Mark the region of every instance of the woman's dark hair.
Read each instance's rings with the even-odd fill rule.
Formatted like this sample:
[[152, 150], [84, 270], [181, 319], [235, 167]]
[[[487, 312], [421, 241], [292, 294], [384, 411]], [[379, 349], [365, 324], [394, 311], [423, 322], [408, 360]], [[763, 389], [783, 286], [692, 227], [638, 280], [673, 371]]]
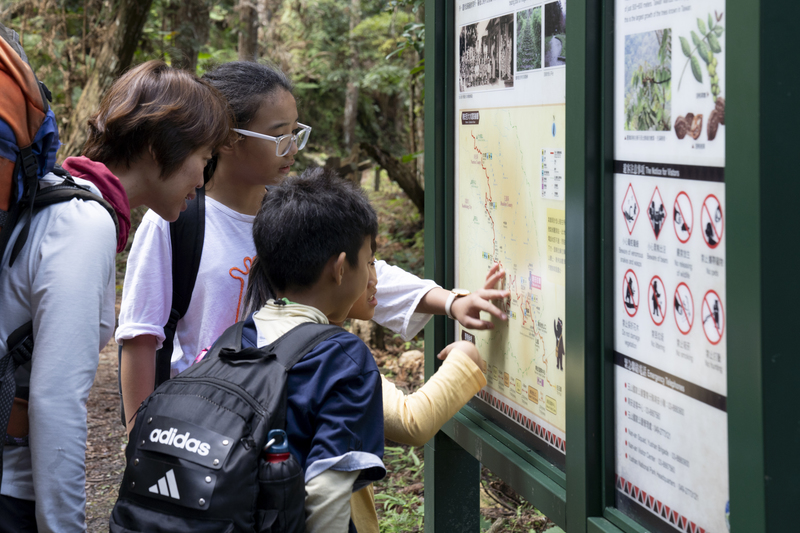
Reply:
[[231, 116], [226, 100], [213, 86], [188, 72], [170, 67], [162, 61], [152, 60], [137, 66], [117, 79], [104, 97], [97, 112], [88, 120], [89, 134], [83, 150], [84, 156], [107, 165], [123, 165], [127, 167], [146, 150], [150, 150], [161, 170], [160, 178], [167, 178], [177, 170], [191, 153], [203, 147], [209, 147], [214, 151], [230, 138]]
[[[265, 98], [281, 90], [293, 93], [293, 85], [287, 76], [278, 68], [270, 64], [256, 62], [236, 61], [223, 64], [204, 74], [201, 78], [208, 82], [224, 95], [232, 111], [235, 128], [243, 128], [252, 121]], [[211, 178], [216, 167], [216, 155], [208, 164], [205, 170], [206, 183]]]
[[301, 176], [288, 178], [280, 185], [273, 188], [266, 194], [254, 222], [253, 233], [258, 259], [252, 264], [247, 293], [246, 309], [255, 311], [273, 294], [273, 290], [282, 291], [288, 288], [308, 288], [317, 281], [325, 265], [331, 257], [345, 252], [348, 263], [353, 266], [357, 265], [359, 251], [366, 237], [374, 238], [377, 234], [377, 217], [367, 198], [358, 186], [337, 176], [334, 172], [319, 168], [305, 170]]

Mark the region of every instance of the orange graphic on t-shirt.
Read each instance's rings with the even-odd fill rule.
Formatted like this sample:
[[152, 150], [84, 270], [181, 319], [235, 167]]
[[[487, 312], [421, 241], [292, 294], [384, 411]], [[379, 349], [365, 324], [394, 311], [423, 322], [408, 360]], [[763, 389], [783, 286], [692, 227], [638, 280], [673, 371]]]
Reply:
[[[235, 312], [235, 317], [232, 323], [238, 322], [239, 318], [239, 314], [246, 284], [246, 279], [249, 273], [252, 263], [253, 258], [249, 257], [245, 257], [243, 260], [244, 270], [238, 267], [234, 267], [229, 270], [230, 276], [240, 282], [240, 288], [238, 301]], [[242, 275], [240, 277], [237, 273]]]

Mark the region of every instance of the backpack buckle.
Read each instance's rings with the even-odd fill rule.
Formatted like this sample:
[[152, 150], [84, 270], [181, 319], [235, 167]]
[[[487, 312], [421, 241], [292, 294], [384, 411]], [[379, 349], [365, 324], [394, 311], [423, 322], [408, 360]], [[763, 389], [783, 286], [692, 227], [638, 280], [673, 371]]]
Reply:
[[169, 330], [174, 331], [176, 330], [178, 320], [180, 319], [180, 313], [176, 309], [172, 308], [166, 325], [165, 324], [165, 329], [169, 328]]
[[14, 346], [10, 348], [8, 353], [12, 356], [17, 366], [21, 366], [29, 362], [32, 358], [32, 351], [34, 346], [33, 337], [32, 335], [27, 335]]
[[26, 177], [31, 178], [36, 176], [38, 165], [36, 158], [30, 146], [20, 149], [21, 161], [23, 170]]

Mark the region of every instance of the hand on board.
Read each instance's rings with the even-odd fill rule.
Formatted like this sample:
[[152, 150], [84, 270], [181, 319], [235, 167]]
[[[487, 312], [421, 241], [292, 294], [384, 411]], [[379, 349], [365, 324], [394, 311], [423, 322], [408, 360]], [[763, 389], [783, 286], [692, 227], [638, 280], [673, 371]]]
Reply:
[[484, 360], [480, 357], [480, 353], [475, 345], [467, 341], [457, 341], [446, 346], [437, 356], [438, 359], [442, 360], [446, 359], [449, 353], [454, 349], [458, 349], [470, 357], [475, 364], [479, 367], [481, 371], [485, 373], [486, 367]]
[[484, 311], [501, 320], [507, 320], [507, 316], [503, 311], [493, 304], [491, 300], [498, 300], [507, 298], [511, 295], [509, 290], [499, 290], [494, 288], [505, 276], [505, 271], [501, 270], [498, 262], [488, 272], [483, 288], [466, 296], [456, 299], [451, 306], [451, 312], [454, 318], [465, 328], [478, 330], [493, 329], [495, 325], [491, 321], [481, 319], [480, 312]]

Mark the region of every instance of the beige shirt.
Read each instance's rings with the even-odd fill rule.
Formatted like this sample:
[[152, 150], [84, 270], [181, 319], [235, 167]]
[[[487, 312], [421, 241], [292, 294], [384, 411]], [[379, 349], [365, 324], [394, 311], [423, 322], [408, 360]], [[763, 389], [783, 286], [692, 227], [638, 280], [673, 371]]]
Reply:
[[[433, 377], [415, 393], [406, 395], [382, 375], [382, 386], [384, 413], [384, 430], [386, 438], [401, 443], [416, 446], [421, 446], [433, 437], [438, 430], [479, 391], [486, 385], [485, 377], [476, 364], [465, 353], [453, 349]], [[378, 533], [378, 517], [375, 509], [373, 487], [369, 485], [353, 494], [350, 500], [351, 518], [359, 533]]]

